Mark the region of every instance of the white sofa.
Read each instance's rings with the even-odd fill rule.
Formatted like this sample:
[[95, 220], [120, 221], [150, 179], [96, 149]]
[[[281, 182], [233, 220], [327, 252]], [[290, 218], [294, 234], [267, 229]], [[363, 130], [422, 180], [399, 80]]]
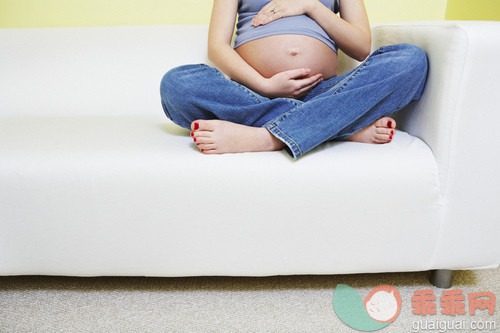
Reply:
[[[191, 276], [202, 275], [259, 276], [301, 274], [336, 274], [435, 270], [438, 284], [449, 285], [451, 270], [499, 267], [500, 261], [500, 225], [499, 122], [500, 64], [499, 22], [452, 22], [448, 21], [377, 25], [373, 29], [375, 46], [404, 42], [420, 45], [428, 54], [430, 70], [424, 97], [397, 116], [399, 130], [391, 144], [375, 145], [344, 142], [326, 143], [295, 162], [284, 152], [238, 154], [207, 156], [198, 152], [187, 132], [165, 118], [159, 99], [159, 83], [166, 70], [181, 64], [206, 62], [206, 26], [91, 27], [74, 28], [0, 29], [0, 256], [0, 275], [139, 276]], [[344, 69], [354, 64], [343, 56], [342, 65]]]

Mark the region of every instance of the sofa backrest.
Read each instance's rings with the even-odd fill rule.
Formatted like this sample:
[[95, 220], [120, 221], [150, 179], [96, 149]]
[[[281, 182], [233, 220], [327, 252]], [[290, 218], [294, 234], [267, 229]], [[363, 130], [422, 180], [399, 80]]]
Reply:
[[198, 63], [207, 62], [206, 55], [207, 26], [202, 25], [182, 26], [161, 26], [56, 28], [18, 29], [0, 29], [0, 116], [122, 115], [163, 113], [159, 97], [159, 83], [164, 73], [172, 67], [187, 63]]

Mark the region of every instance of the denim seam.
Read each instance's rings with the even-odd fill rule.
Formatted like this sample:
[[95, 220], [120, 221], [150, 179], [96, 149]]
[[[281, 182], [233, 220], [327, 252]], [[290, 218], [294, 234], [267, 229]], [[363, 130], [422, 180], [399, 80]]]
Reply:
[[364, 69], [364, 68], [366, 64], [372, 57], [373, 56], [370, 56], [357, 67], [354, 72], [344, 79], [339, 86], [338, 89], [333, 92], [332, 95], [336, 94], [342, 90], [353, 78], [357, 76], [362, 69]]
[[259, 103], [263, 103], [263, 102], [256, 93], [244, 86], [232, 80], [230, 80], [232, 84], [236, 85], [237, 87], [245, 92], [249, 95], [256, 101]]
[[230, 81], [237, 85], [240, 89], [242, 89], [254, 99], [259, 103], [260, 103], [264, 102], [251, 90], [242, 85], [237, 83], [238, 82], [232, 81]]
[[296, 107], [292, 109], [281, 115], [278, 119], [272, 121], [277, 123], [279, 122], [290, 115], [291, 113], [295, 111], [303, 105], [296, 105]]
[[[365, 65], [371, 57], [369, 57], [356, 68], [357, 69], [342, 81], [335, 85], [339, 85], [339, 87], [331, 94], [333, 95], [337, 94], [340, 90], [346, 86], [348, 82], [350, 82], [360, 71], [362, 69], [366, 66]], [[286, 117], [292, 112], [296, 111], [298, 107], [302, 106], [302, 104], [296, 104], [297, 107], [290, 110], [282, 115], [279, 119], [275, 120], [275, 122], [278, 122]], [[327, 90], [329, 89], [324, 89]]]
[[[294, 159], [296, 159], [302, 155], [302, 152], [299, 146], [293, 139], [286, 135], [280, 130], [276, 124], [288, 116], [302, 106], [302, 104], [294, 103], [298, 106], [294, 108], [285, 113], [276, 120], [269, 122], [265, 127], [279, 139], [285, 143], [290, 149], [293, 155]], [[347, 84], [349, 82], [364, 68], [366, 63], [370, 60], [371, 57], [369, 57], [358, 66], [355, 71], [338, 84], [340, 86], [332, 94], [332, 95], [336, 94], [344, 88]]]
[[268, 129], [271, 133], [287, 145], [292, 153], [292, 154], [295, 160], [296, 159], [302, 155], [302, 152], [300, 148], [296, 142], [291, 138], [281, 131], [274, 123], [268, 122], [264, 127]]
[[277, 128], [277, 126], [278, 125], [274, 124], [279, 122], [288, 116], [290, 113], [299, 108], [303, 105], [303, 103], [299, 103], [291, 99], [287, 99], [287, 103], [288, 102], [294, 105], [295, 107], [291, 109], [277, 118], [268, 122], [268, 123]]
[[206, 67], [203, 69], [208, 70], [215, 70], [216, 73], [221, 77], [226, 80], [228, 80], [234, 85], [245, 92], [249, 95], [256, 101], [259, 103], [262, 103], [263, 101], [259, 99], [257, 95], [254, 92], [243, 85], [239, 83], [225, 77], [221, 71], [215, 68], [205, 65]]
[[337, 93], [341, 89], [353, 78], [357, 75], [360, 69], [364, 67], [365, 63], [369, 60], [370, 57], [357, 66], [353, 72], [342, 80], [336, 83], [326, 85], [320, 89], [317, 95], [320, 95], [328, 91], [334, 87], [339, 86], [332, 94], [333, 95]]
[[[298, 109], [303, 104], [294, 103], [298, 106], [281, 115], [278, 119], [273, 122], [268, 122], [268, 125], [273, 128], [268, 128], [274, 135], [280, 139], [286, 144], [288, 145], [295, 159], [296, 159], [302, 155], [302, 151], [296, 142], [291, 138], [283, 133], [278, 127], [275, 123], [279, 122], [290, 115], [290, 114]], [[338, 93], [351, 79], [355, 77], [358, 72], [363, 68], [366, 62], [365, 60], [354, 72], [343, 80], [344, 82], [340, 85], [338, 89], [333, 92], [332, 95]], [[289, 142], [290, 142], [294, 145], [292, 147]], [[280, 138], [280, 134], [283, 136]]]

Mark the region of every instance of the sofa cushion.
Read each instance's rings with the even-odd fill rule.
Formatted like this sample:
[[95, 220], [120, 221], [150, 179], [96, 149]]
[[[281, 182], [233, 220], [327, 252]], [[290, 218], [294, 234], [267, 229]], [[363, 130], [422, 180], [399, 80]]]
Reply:
[[[438, 227], [439, 190], [436, 166], [431, 151], [421, 140], [398, 130], [391, 144], [374, 145], [335, 141], [322, 145], [296, 162], [283, 152], [233, 154], [208, 156], [198, 152], [187, 131], [175, 125], [160, 114], [156, 116], [8, 117], [0, 118], [0, 184], [0, 200], [2, 220], [0, 274], [137, 275], [249, 275], [335, 273], [379, 270], [388, 271], [426, 269], [435, 244], [433, 231]], [[380, 260], [391, 256], [387, 264]]]

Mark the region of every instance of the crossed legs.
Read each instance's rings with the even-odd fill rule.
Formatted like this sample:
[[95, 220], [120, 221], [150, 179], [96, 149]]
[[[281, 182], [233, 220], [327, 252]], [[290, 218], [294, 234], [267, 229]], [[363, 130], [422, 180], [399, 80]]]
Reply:
[[[195, 144], [202, 153], [207, 154], [216, 154], [231, 153], [273, 151], [284, 149], [284, 143], [271, 134], [265, 127], [255, 127], [238, 124], [222, 120], [196, 120], [191, 125], [191, 135]], [[379, 119], [367, 127], [350, 136], [347, 141], [377, 144], [383, 144], [391, 141], [395, 133], [396, 121], [389, 117], [384, 117]]]
[[216, 69], [203, 65], [185, 66], [171, 71], [165, 75], [161, 85], [162, 103], [166, 115], [180, 126], [191, 129], [192, 138], [203, 153], [214, 154], [279, 150], [285, 148], [295, 159], [325, 141], [340, 140], [379, 144], [390, 142], [395, 133], [396, 121], [389, 116], [420, 97], [424, 88], [427, 71], [427, 60], [424, 52], [415, 46], [403, 44], [379, 48], [362, 65], [350, 72], [321, 83], [302, 101], [281, 98], [271, 99], [258, 95], [245, 87], [225, 78]]

